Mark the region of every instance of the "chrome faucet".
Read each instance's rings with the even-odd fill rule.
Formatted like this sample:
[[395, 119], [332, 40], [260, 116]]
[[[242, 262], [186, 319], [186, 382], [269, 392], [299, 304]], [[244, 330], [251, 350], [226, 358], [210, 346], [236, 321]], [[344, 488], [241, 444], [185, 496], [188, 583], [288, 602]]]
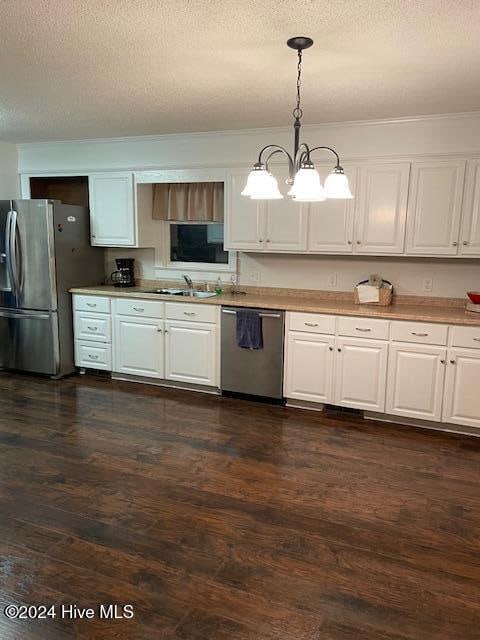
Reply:
[[191, 279], [188, 275], [184, 274], [183, 274], [182, 278], [183, 277], [189, 289], [193, 289], [193, 283]]

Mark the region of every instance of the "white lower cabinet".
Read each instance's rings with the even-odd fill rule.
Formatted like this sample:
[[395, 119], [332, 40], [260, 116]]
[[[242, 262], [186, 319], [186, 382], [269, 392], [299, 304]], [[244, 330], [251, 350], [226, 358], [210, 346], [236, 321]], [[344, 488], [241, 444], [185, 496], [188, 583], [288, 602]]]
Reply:
[[333, 403], [333, 381], [335, 337], [328, 335], [292, 331], [288, 334], [286, 346], [286, 369], [284, 393], [286, 397], [306, 401], [325, 403]]
[[389, 361], [387, 382], [386, 413], [401, 416], [434, 421], [440, 421], [442, 414], [442, 403], [446, 356], [446, 348], [427, 345], [392, 343], [389, 350]]
[[212, 386], [218, 386], [217, 372], [218, 368], [217, 329], [215, 325], [195, 322], [167, 321], [165, 325], [165, 378], [169, 380]]
[[448, 350], [447, 359], [444, 406], [443, 411], [443, 422], [480, 428], [480, 394], [479, 390], [480, 372], [480, 350], [452, 348]]
[[163, 321], [158, 319], [137, 318], [117, 315], [114, 319], [114, 347], [113, 370], [119, 373], [157, 378], [164, 378], [164, 354]]
[[383, 412], [385, 408], [385, 385], [387, 365], [388, 343], [383, 341], [375, 340], [348, 338], [337, 338], [336, 345], [337, 350], [335, 366], [335, 391], [334, 404], [349, 407], [379, 412]]

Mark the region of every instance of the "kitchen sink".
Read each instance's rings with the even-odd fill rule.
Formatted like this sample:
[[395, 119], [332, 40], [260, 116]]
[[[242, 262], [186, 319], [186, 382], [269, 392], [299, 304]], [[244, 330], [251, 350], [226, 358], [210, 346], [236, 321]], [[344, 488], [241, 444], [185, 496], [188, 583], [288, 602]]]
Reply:
[[192, 297], [201, 298], [209, 298], [218, 295], [214, 292], [202, 291], [185, 289], [165, 288], [159, 288], [157, 289], [147, 290], [140, 292], [142, 293], [163, 295], [180, 296]]

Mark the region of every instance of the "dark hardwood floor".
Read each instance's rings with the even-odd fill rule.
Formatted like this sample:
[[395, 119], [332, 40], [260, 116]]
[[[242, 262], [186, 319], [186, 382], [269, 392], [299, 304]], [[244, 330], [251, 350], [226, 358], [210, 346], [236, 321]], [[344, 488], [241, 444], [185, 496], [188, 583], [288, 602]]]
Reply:
[[[75, 377], [58, 382], [0, 373], [0, 640], [114, 639], [145, 640], [471, 640], [480, 638], [480, 439], [365, 422], [199, 394], [117, 382], [95, 377]], [[102, 603], [133, 604], [135, 616], [132, 620], [60, 620], [61, 604], [92, 608]], [[5, 605], [56, 605], [56, 619], [29, 621], [9, 620], [4, 614]]]

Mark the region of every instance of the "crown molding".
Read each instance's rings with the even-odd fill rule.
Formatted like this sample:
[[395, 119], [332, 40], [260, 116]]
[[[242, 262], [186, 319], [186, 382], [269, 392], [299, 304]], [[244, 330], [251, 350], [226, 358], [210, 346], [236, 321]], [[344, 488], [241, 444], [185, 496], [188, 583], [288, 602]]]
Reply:
[[[218, 137], [232, 136], [283, 134], [290, 134], [293, 126], [289, 126], [212, 131], [171, 133], [151, 135], [117, 137], [107, 138], [75, 139], [53, 141], [10, 143], [17, 146], [19, 150], [26, 149], [43, 148], [51, 146], [78, 144], [79, 145], [133, 143], [149, 143], [199, 139], [210, 139]], [[313, 124], [302, 124], [302, 131], [315, 131], [321, 129], [334, 129], [344, 127], [378, 127], [404, 124], [452, 119], [464, 120], [480, 118], [480, 111], [472, 111], [425, 115], [409, 116], [385, 119], [342, 121]]]

